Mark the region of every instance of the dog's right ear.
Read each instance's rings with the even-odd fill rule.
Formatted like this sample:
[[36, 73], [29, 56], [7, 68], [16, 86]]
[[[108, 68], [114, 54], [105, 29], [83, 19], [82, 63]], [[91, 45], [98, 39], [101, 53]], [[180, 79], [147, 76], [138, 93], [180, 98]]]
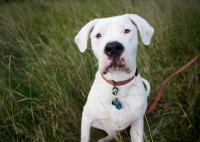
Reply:
[[82, 28], [76, 36], [75, 38], [75, 42], [77, 45], [80, 51], [83, 52], [86, 50], [87, 46], [87, 42], [91, 32], [93, 29], [95, 25], [98, 20], [99, 19], [94, 19], [96, 20], [93, 20], [88, 23], [83, 27]]

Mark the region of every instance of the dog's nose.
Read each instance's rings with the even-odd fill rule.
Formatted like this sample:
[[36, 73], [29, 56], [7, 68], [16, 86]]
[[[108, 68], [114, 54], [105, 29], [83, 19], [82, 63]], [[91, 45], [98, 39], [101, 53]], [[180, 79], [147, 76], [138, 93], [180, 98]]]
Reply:
[[124, 46], [120, 43], [116, 41], [112, 41], [114, 42], [110, 42], [106, 44], [104, 51], [106, 55], [111, 56], [119, 56], [123, 53], [124, 49]]

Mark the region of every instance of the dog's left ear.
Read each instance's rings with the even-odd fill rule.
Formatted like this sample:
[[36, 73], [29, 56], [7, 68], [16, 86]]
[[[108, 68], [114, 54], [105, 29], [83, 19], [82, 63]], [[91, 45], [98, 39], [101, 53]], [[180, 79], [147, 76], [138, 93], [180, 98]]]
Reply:
[[145, 45], [149, 45], [151, 40], [151, 38], [154, 32], [154, 28], [150, 26], [148, 22], [146, 20], [135, 14], [126, 14], [127, 17], [136, 25], [138, 30], [139, 30], [142, 40]]
[[80, 51], [83, 52], [86, 50], [87, 46], [87, 42], [91, 32], [93, 29], [98, 19], [94, 19], [96, 20], [93, 20], [89, 22], [84, 26], [82, 28], [76, 36], [75, 38], [75, 42], [79, 48]]

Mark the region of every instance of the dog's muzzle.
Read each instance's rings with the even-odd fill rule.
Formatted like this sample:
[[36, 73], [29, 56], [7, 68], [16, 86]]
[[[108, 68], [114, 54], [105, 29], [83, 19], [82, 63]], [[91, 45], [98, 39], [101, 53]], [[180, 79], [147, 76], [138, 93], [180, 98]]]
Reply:
[[130, 72], [130, 68], [127, 66], [127, 62], [124, 56], [123, 55], [125, 49], [123, 45], [120, 42], [116, 41], [111, 41], [113, 42], [108, 42], [105, 47], [104, 49], [104, 53], [107, 57], [107, 59], [106, 63], [105, 61], [106, 65], [104, 65], [104, 68], [103, 73], [105, 74], [109, 71], [124, 71], [128, 73]]
[[124, 52], [124, 46], [120, 43], [116, 41], [111, 42], [107, 43], [105, 47], [104, 52], [108, 57], [115, 57], [113, 58], [118, 57]]

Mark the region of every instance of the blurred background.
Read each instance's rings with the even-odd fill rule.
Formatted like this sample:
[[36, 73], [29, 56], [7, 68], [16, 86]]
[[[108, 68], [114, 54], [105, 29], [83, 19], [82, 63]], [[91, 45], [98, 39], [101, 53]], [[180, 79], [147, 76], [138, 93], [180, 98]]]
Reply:
[[[63, 141], [68, 142], [73, 142], [80, 141], [81, 112], [84, 105], [96, 71], [98, 66], [89, 44], [87, 51], [82, 54], [74, 43], [74, 37], [83, 26], [92, 19], [130, 13], [137, 14], [146, 19], [155, 30], [150, 46], [146, 46], [139, 40], [137, 59], [137, 65], [142, 76], [150, 82], [152, 89], [151, 93], [148, 99], [148, 106], [151, 105], [162, 82], [169, 76], [193, 58], [200, 53], [200, 1], [196, 0], [117, 0], [20, 0], [0, 0], [0, 142], [59, 142]], [[188, 68], [174, 77], [167, 83], [162, 98], [153, 112], [145, 116], [144, 142], [200, 142], [200, 58]], [[92, 129], [91, 134], [91, 141], [95, 141], [107, 135], [100, 130]], [[129, 128], [119, 133], [119, 137], [115, 141], [122, 141], [126, 142], [130, 141]]]

